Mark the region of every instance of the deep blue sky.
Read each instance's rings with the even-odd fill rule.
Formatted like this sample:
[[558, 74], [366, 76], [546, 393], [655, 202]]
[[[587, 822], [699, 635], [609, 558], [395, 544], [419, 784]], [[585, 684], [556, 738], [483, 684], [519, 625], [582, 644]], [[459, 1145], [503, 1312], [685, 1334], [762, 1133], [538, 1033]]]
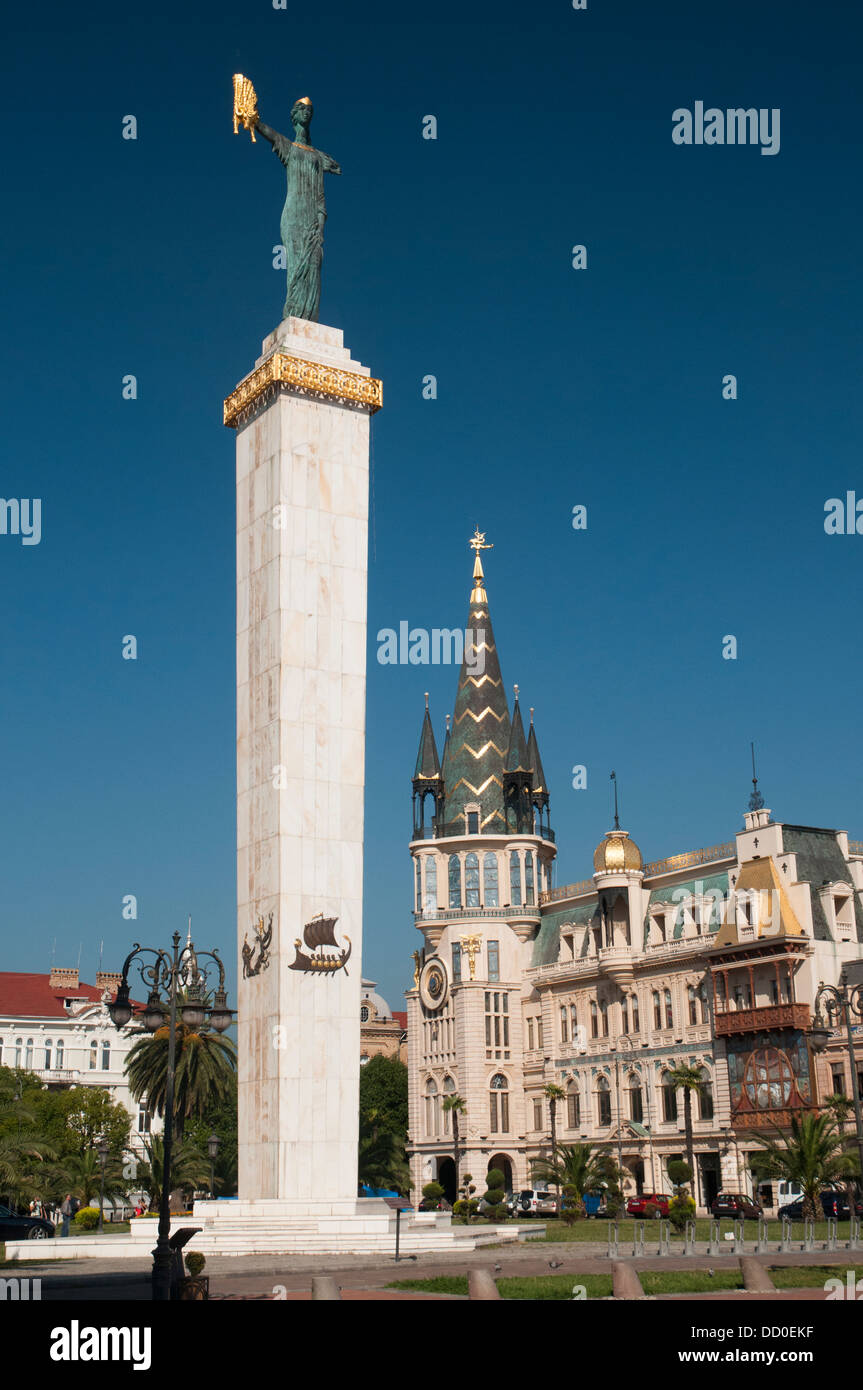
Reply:
[[[465, 620], [474, 524], [495, 543], [485, 568], [504, 680], [534, 706], [560, 850], [557, 881], [583, 877], [609, 820], [609, 769], [619, 773], [623, 820], [650, 859], [731, 837], [749, 793], [749, 739], [757, 740], [763, 789], [776, 817], [862, 832], [859, 613], [862, 538], [824, 535], [824, 500], [863, 485], [860, 457], [860, 18], [847, 3], [591, 0], [585, 13], [558, 2], [397, 4], [186, 4], [18, 8], [7, 19], [3, 115], [6, 264], [2, 496], [43, 498], [42, 544], [2, 536], [2, 968], [34, 971], [76, 962], [91, 980], [103, 938], [105, 967], [117, 967], [133, 935], [160, 942], [192, 912], [199, 946], [218, 944], [234, 965], [234, 435], [221, 425], [221, 405], [281, 316], [285, 277], [272, 269], [284, 177], [268, 146], [231, 133], [232, 72], [253, 77], [265, 121], [288, 134], [292, 100], [313, 96], [313, 141], [341, 162], [345, 176], [330, 181], [321, 315], [385, 384], [385, 408], [373, 421], [374, 512], [370, 557], [365, 960], [395, 1009], [411, 976], [410, 782], [426, 688], [439, 732], [455, 694], [454, 670], [377, 666], [375, 634], [383, 626], [453, 626]], [[671, 111], [695, 104], [781, 108], [781, 152], [673, 145]], [[138, 923], [120, 918], [123, 894], [138, 894]], [[140, 640], [138, 663], [120, 660], [124, 633]], [[590, 507], [587, 533], [571, 530], [573, 504]], [[570, 269], [572, 244], [588, 245], [588, 270]], [[572, 764], [588, 765], [588, 790], [571, 790]], [[739, 400], [721, 400], [721, 377], [738, 375]], [[739, 660], [721, 660], [723, 634], [739, 637]], [[139, 400], [121, 400], [123, 374], [138, 376]], [[438, 117], [438, 141], [421, 139], [422, 116]], [[138, 117], [138, 141], [121, 139], [123, 115]], [[421, 399], [424, 374], [438, 376], [438, 400]]]

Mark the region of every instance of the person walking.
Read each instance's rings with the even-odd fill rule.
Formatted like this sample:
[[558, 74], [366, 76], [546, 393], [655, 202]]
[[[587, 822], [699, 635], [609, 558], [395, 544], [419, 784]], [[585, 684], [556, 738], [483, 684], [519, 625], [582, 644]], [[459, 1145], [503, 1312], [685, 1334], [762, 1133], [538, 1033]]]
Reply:
[[64, 1197], [59, 1209], [62, 1220], [61, 1237], [69, 1237], [69, 1232], [70, 1220], [74, 1212], [74, 1203], [71, 1194], [67, 1193]]

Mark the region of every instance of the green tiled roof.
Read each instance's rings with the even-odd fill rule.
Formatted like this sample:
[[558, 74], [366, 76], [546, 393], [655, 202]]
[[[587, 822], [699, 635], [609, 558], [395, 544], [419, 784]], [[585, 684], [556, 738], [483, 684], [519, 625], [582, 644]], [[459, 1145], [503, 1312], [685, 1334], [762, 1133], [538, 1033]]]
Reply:
[[[728, 887], [728, 871], [700, 876], [693, 879], [651, 890], [643, 927], [645, 945], [648, 938], [648, 921], [650, 907], [655, 904], [667, 903], [677, 905], [691, 895], [696, 896], [718, 891], [727, 897]], [[719, 902], [714, 901], [711, 908], [710, 918], [707, 926], [710, 931], [717, 931], [720, 924]], [[674, 930], [674, 939], [682, 934], [682, 923], [676, 920]]]
[[585, 903], [553, 912], [543, 914], [540, 930], [534, 942], [534, 948], [531, 964], [532, 968], [556, 963], [559, 957], [560, 937], [560, 927], [568, 923], [581, 927], [589, 924], [594, 917], [598, 918], [599, 909], [596, 901], [590, 901]]

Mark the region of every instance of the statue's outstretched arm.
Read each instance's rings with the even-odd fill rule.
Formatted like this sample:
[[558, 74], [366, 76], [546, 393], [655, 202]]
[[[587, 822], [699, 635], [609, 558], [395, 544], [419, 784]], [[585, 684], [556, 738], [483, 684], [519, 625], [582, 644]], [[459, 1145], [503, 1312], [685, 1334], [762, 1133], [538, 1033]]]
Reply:
[[276, 144], [274, 143], [279, 134], [259, 119], [255, 123], [255, 129], [272, 145]]

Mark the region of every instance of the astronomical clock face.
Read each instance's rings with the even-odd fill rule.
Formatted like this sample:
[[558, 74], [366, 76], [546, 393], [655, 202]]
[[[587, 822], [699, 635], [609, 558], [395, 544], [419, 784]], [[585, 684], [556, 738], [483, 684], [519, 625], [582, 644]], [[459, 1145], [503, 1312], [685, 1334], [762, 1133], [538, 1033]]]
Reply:
[[421, 973], [419, 983], [419, 990], [420, 998], [425, 1008], [430, 1011], [438, 1010], [444, 1005], [448, 997], [449, 985], [447, 974], [442, 961], [437, 958], [433, 958], [424, 965]]

